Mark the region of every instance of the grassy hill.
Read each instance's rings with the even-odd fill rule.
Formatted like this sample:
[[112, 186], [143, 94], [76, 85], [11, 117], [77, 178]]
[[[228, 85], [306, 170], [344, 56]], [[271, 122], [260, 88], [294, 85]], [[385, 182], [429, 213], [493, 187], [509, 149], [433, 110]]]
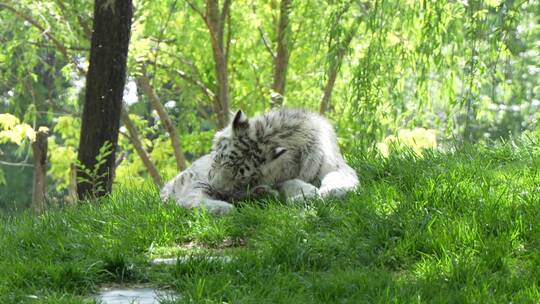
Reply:
[[[421, 157], [406, 151], [394, 154], [388, 158], [359, 154], [350, 157], [361, 178], [361, 187], [342, 201], [314, 201], [307, 205], [289, 205], [278, 202], [249, 202], [227, 217], [214, 217], [203, 212], [188, 211], [171, 204], [161, 204], [155, 188], [139, 189], [127, 185], [118, 187], [113, 195], [98, 202], [49, 212], [40, 217], [24, 214], [0, 217], [0, 303], [80, 303], [100, 286], [115, 283], [143, 283], [177, 291], [181, 296], [179, 302], [210, 303], [336, 303], [340, 302], [363, 303], [437, 303], [540, 302], [540, 146], [530, 140], [525, 142], [473, 146], [446, 153], [427, 152]], [[186, 256], [192, 257], [170, 266], [151, 266], [152, 258]], [[204, 257], [230, 255], [230, 263]]]

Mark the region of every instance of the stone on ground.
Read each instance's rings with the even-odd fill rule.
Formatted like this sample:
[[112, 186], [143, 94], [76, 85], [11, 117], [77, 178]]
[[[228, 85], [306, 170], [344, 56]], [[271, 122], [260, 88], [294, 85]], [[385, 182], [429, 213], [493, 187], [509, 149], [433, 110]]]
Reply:
[[172, 300], [176, 297], [170, 292], [156, 290], [152, 288], [142, 288], [116, 287], [114, 288], [105, 288], [101, 290], [96, 298], [100, 302], [104, 304], [158, 304], [160, 300]]

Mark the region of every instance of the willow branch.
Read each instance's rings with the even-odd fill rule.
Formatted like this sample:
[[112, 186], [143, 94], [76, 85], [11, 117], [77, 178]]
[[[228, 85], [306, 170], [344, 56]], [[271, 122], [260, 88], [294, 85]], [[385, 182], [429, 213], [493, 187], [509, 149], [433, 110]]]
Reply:
[[[90, 26], [87, 21], [82, 18], [83, 17], [78, 14], [76, 14], [77, 20], [83, 31], [87, 39], [91, 39], [92, 33], [91, 27]], [[56, 1], [57, 4], [63, 12], [67, 12], [69, 11], [65, 5], [64, 0], [63, 0]]]
[[[219, 116], [221, 105], [215, 93], [210, 89], [203, 83], [202, 82], [195, 79], [188, 75], [184, 72], [180, 70], [176, 70], [176, 71], [181, 78], [193, 84], [201, 90], [211, 104], [215, 113]], [[218, 121], [219, 123], [219, 118]]]
[[259, 25], [258, 29], [261, 36], [261, 39], [267, 51], [268, 51], [272, 58], [272, 60], [275, 60], [276, 56], [276, 55], [270, 44], [270, 43], [267, 38], [266, 34], [263, 30]]
[[173, 12], [174, 11], [176, 7], [177, 1], [175, 0], [170, 9], [166, 19], [165, 22], [160, 30], [159, 35], [156, 42], [156, 46], [154, 54], [154, 64], [153, 66], [154, 74], [156, 73], [159, 59], [160, 50], [160, 45], [162, 42], [164, 38], [164, 34], [167, 27], [171, 19]]
[[86, 74], [86, 71], [80, 67], [76, 61], [69, 55], [68, 50], [63, 44], [60, 40], [59, 40], [40, 24], [34, 19], [30, 16], [24, 13], [19, 11], [13, 7], [9, 5], [4, 3], [0, 3], [0, 7], [12, 12], [14, 15], [23, 20], [26, 21], [39, 30], [54, 44], [57, 49], [67, 60], [71, 61], [81, 74]]
[[195, 79], [188, 75], [184, 72], [180, 70], [176, 70], [176, 73], [183, 79], [191, 83], [197, 87], [210, 99], [214, 99], [215, 97], [215, 93], [211, 90], [204, 84], [202, 82]]
[[185, 0], [185, 1], [191, 8], [194, 11], [201, 17], [204, 22], [208, 25], [206, 16], [199, 8], [198, 9], [194, 3], [188, 0]]
[[[326, 113], [330, 107], [331, 98], [337, 77], [342, 65], [344, 57], [348, 50], [349, 50], [350, 44], [356, 33], [358, 28], [359, 27], [355, 26], [348, 33], [344, 40], [336, 45], [337, 49], [336, 54], [336, 61], [334, 64], [330, 64], [329, 69], [327, 74], [328, 76], [326, 83], [323, 90], [323, 97], [320, 103], [319, 112], [322, 116]], [[360, 22], [360, 18], [355, 18], [355, 24]]]

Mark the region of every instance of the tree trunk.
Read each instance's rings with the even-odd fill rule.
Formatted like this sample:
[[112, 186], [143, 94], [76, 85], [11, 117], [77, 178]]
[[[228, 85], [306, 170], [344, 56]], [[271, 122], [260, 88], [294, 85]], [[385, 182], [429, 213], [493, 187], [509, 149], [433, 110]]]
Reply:
[[[86, 81], [86, 92], [83, 113], [78, 158], [81, 168], [77, 169], [78, 185], [77, 190], [80, 199], [86, 199], [95, 196], [102, 196], [111, 191], [114, 177], [115, 153], [117, 145], [123, 94], [126, 77], [126, 66], [133, 10], [132, 0], [95, 0], [94, 17], [89, 66]], [[110, 145], [111, 151], [101, 163], [97, 163], [97, 158], [100, 153], [100, 149], [106, 145]]]
[[289, 23], [289, 16], [292, 0], [282, 0], [280, 6], [280, 14], [278, 26], [276, 55], [274, 59], [273, 81], [271, 99], [271, 107], [277, 107], [282, 106], [284, 101], [286, 79], [289, 57], [289, 34], [290, 30]]
[[136, 128], [130, 119], [129, 114], [124, 111], [122, 113], [122, 121], [128, 131], [129, 135], [129, 139], [136, 151], [139, 156], [143, 162], [154, 182], [158, 187], [161, 187], [163, 183], [155, 164], [151, 161], [150, 157], [144, 148], [142, 142], [140, 141], [138, 132]]
[[213, 106], [218, 118], [217, 124], [219, 128], [223, 128], [229, 123], [229, 108], [230, 102], [228, 76], [228, 49], [231, 37], [230, 28], [227, 36], [226, 47], [225, 46], [225, 24], [228, 19], [230, 24], [230, 18], [228, 18], [231, 4], [231, 0], [224, 0], [220, 11], [219, 0], [206, 0], [206, 12], [201, 11], [195, 3], [189, 0], [186, 0], [187, 4], [203, 19], [209, 31], [210, 39], [215, 65], [215, 70], [217, 82], [217, 89], [215, 95], [216, 102]]
[[180, 138], [178, 132], [176, 128], [154, 90], [151, 87], [147, 76], [143, 75], [143, 76], [138, 77], [137, 81], [140, 87], [145, 94], [148, 98], [152, 106], [158, 114], [162, 122], [164, 127], [168, 132], [170, 137], [177, 165], [177, 169], [181, 171], [185, 170], [187, 166], [186, 163], [185, 156], [183, 152], [179, 138]]
[[221, 108], [218, 114], [218, 128], [223, 128], [229, 123], [229, 99], [228, 66], [227, 54], [226, 54], [224, 46], [224, 30], [226, 18], [229, 12], [231, 1], [229, 0], [224, 0], [223, 7], [220, 13], [219, 0], [207, 0], [206, 7], [206, 22], [209, 30], [214, 60], [215, 62], [215, 69], [217, 81], [217, 96]]
[[[329, 69], [327, 73], [328, 77], [325, 86], [324, 85], [323, 97], [320, 104], [319, 112], [322, 116], [327, 112], [330, 106], [331, 99], [336, 79], [342, 65], [343, 59], [349, 48], [350, 43], [356, 33], [358, 27], [354, 26], [349, 32], [343, 41], [336, 46], [337, 50], [335, 56], [335, 62], [329, 65]], [[361, 21], [357, 18], [355, 22]]]
[[36, 138], [32, 145], [34, 164], [33, 190], [32, 197], [32, 208], [38, 213], [42, 213], [44, 209], [44, 201], [45, 189], [47, 166], [47, 153], [48, 145], [47, 141], [48, 135], [48, 130], [39, 130], [36, 134]]
[[320, 105], [319, 112], [322, 116], [323, 115], [328, 111], [330, 104], [332, 94], [335, 83], [339, 69], [339, 68], [336, 64], [335, 66], [331, 66], [328, 73], [328, 78], [324, 87], [323, 96]]

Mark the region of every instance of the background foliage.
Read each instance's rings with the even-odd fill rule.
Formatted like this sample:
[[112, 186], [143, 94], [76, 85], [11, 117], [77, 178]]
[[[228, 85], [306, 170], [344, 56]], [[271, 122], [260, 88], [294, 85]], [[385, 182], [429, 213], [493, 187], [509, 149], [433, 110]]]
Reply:
[[[404, 141], [414, 146], [416, 135], [423, 146], [442, 147], [451, 142], [480, 141], [515, 136], [526, 130], [537, 130], [540, 102], [540, 2], [530, 0], [505, 0], [415, 1], [409, 0], [339, 1], [308, 0], [293, 2], [290, 8], [289, 58], [284, 105], [318, 110], [331, 67], [339, 70], [327, 116], [335, 123], [343, 150], [347, 153], [378, 147], [384, 151], [396, 138], [405, 137]], [[61, 204], [66, 196], [69, 182], [69, 168], [76, 158], [90, 34], [92, 9], [91, 1], [73, 0], [0, 1], [0, 113], [10, 113], [0, 116], [0, 207], [22, 208], [28, 205], [32, 178], [30, 137], [15, 135], [14, 130], [36, 130], [40, 125], [50, 128], [49, 147], [48, 197], [51, 204]], [[166, 0], [162, 1], [134, 0], [136, 9], [131, 41], [125, 101], [145, 147], [163, 176], [168, 178], [177, 173], [168, 135], [135, 81], [144, 71], [177, 127], [188, 162], [207, 152], [218, 121], [210, 95], [217, 89], [210, 39], [205, 23], [193, 8], [204, 8], [204, 1]], [[227, 28], [231, 109], [241, 108], [252, 116], [268, 109], [271, 94], [273, 60], [279, 14], [279, 1], [239, 0], [232, 2]], [[123, 128], [120, 140], [121, 157], [117, 171], [117, 179], [140, 183], [146, 176], [146, 169], [134, 150]]]

